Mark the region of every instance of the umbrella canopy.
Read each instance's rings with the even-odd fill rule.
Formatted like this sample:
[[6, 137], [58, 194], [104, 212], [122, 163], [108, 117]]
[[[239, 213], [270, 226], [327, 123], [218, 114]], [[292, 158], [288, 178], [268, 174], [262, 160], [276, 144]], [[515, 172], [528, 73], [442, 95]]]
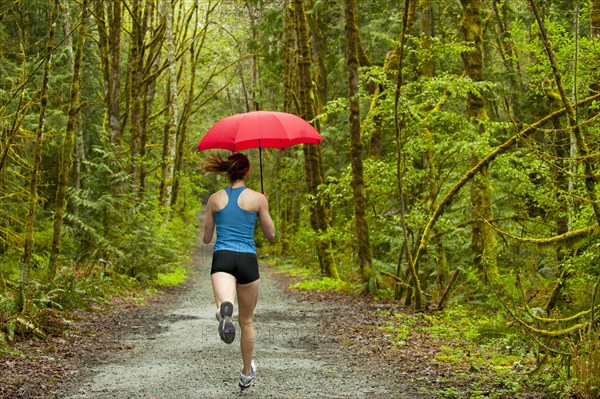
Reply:
[[300, 144], [320, 144], [324, 139], [315, 128], [303, 119], [293, 114], [274, 111], [254, 111], [245, 113], [237, 114], [221, 119], [210, 128], [197, 146], [198, 151], [213, 149], [223, 149], [235, 152], [258, 147], [260, 156], [260, 169], [261, 189], [264, 193], [262, 174], [262, 148], [277, 148], [281, 149]]
[[324, 139], [315, 128], [303, 119], [293, 114], [273, 111], [254, 111], [233, 115], [222, 119], [213, 125], [199, 143], [197, 147], [198, 151], [210, 149], [225, 149], [234, 152], [252, 148], [276, 148], [280, 149], [299, 144], [320, 144]]

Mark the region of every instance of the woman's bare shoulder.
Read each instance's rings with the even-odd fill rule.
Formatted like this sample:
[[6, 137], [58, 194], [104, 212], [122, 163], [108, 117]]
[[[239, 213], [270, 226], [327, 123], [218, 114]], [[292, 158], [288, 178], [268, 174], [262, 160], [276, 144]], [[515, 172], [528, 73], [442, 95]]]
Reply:
[[238, 203], [241, 208], [250, 212], [258, 212], [259, 208], [262, 206], [262, 202], [264, 198], [263, 194], [249, 188], [247, 188], [241, 193], [239, 198]]
[[224, 189], [222, 189], [210, 195], [208, 199], [208, 204], [211, 205], [212, 209], [216, 211], [217, 210], [221, 209], [227, 204], [228, 198], [226, 194]]
[[249, 198], [251, 198], [254, 200], [260, 201], [260, 200], [264, 199], [264, 194], [262, 194], [262, 193], [249, 188], [248, 188], [242, 193], [245, 195]]
[[246, 187], [246, 188], [243, 192], [248, 194], [255, 195], [259, 195], [260, 193], [256, 191], [255, 190], [248, 187]]

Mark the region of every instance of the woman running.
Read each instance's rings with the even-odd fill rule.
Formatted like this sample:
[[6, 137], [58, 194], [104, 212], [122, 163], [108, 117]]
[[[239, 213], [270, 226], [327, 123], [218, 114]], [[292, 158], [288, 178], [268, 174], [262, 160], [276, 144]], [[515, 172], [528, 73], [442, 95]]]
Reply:
[[208, 158], [204, 166], [204, 171], [227, 174], [229, 181], [229, 186], [216, 192], [209, 197], [204, 228], [203, 242], [209, 244], [212, 240], [216, 225], [216, 242], [214, 246], [211, 273], [211, 279], [216, 303], [219, 335], [225, 343], [232, 343], [235, 337], [235, 327], [232, 321], [234, 302], [236, 295], [238, 303], [238, 319], [241, 333], [240, 344], [243, 363], [239, 384], [242, 389], [249, 388], [256, 372], [256, 367], [253, 358], [255, 335], [253, 320], [254, 311], [257, 303], [260, 282], [254, 235], [255, 223], [258, 216], [264, 236], [269, 240], [273, 240], [275, 236], [275, 227], [269, 214], [267, 197], [263, 194], [247, 188], [245, 184], [250, 168], [248, 158], [240, 153], [236, 153], [225, 159], [218, 153]]

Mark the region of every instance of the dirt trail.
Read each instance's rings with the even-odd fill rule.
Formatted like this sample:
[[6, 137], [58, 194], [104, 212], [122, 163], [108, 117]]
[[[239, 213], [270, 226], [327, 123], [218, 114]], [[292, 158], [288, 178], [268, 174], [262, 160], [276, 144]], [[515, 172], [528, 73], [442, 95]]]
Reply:
[[149, 310], [140, 323], [113, 349], [108, 348], [101, 361], [91, 366], [85, 377], [65, 388], [63, 398], [73, 399], [134, 398], [156, 399], [216, 398], [422, 398], [418, 390], [373, 367], [367, 367], [361, 359], [354, 358], [330, 335], [322, 333], [323, 327], [331, 317], [344, 317], [345, 304], [332, 309], [323, 304], [313, 304], [290, 297], [268, 269], [262, 268], [260, 297], [255, 317], [257, 335], [255, 353], [257, 376], [252, 388], [241, 392], [237, 385], [241, 366], [238, 337], [232, 345], [222, 343], [218, 336], [212, 292], [209, 279], [210, 247], [200, 246], [193, 259], [195, 271], [191, 282], [168, 303]]

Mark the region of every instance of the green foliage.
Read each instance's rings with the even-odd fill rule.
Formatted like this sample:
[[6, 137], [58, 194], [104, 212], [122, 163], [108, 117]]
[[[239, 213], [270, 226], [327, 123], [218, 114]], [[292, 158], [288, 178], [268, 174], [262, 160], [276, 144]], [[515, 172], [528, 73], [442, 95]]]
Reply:
[[389, 312], [380, 312], [380, 315], [385, 318], [390, 318], [390, 321], [383, 328], [386, 336], [391, 340], [394, 345], [401, 346], [406, 345], [408, 337], [412, 331], [414, 325], [417, 321], [417, 318], [411, 315], [403, 313], [398, 313], [392, 314]]
[[327, 291], [349, 291], [353, 289], [353, 286], [347, 282], [340, 280], [327, 277], [323, 277], [319, 279], [312, 279], [299, 282], [291, 284], [289, 288], [293, 289], [304, 290]]
[[60, 270], [55, 279], [50, 282], [45, 280], [41, 274], [34, 275], [28, 289], [28, 299], [23, 312], [18, 312], [15, 306], [14, 291], [10, 290], [0, 295], [0, 352], [13, 352], [10, 345], [18, 338], [33, 336], [44, 338], [50, 335], [60, 334], [69, 324], [69, 312], [75, 310], [93, 310], [96, 306], [108, 303], [109, 298], [135, 286], [133, 280], [125, 276], [112, 273], [106, 273], [99, 268], [94, 270], [91, 274], [84, 274], [72, 266]]
[[313, 279], [317, 278], [319, 276], [315, 271], [305, 267], [305, 268], [298, 267], [296, 263], [286, 257], [284, 258], [276, 258], [271, 264], [275, 267], [277, 271], [294, 277], [298, 277], [304, 280]]
[[187, 277], [186, 269], [182, 266], [178, 266], [172, 271], [165, 273], [158, 273], [154, 282], [156, 284], [161, 287], [170, 287], [177, 286], [185, 282]]
[[[132, 126], [130, 37], [126, 21], [122, 33], [120, 92], [111, 94], [120, 99], [121, 138], [113, 140], [102, 96], [107, 92], [98, 45], [85, 45], [78, 137], [79, 180], [75, 188], [75, 169], [69, 177], [68, 207], [63, 226], [58, 275], [50, 281], [47, 268], [52, 248], [56, 190], [73, 68], [65, 21], [76, 27], [81, 3], [65, 0], [64, 18], [59, 18], [50, 81], [50, 88], [34, 234], [33, 260], [25, 312], [18, 314], [13, 305], [22, 257], [34, 139], [39, 123], [39, 93], [51, 3], [38, 0], [0, 5], [0, 269], [0, 348], [20, 334], [48, 334], [68, 310], [93, 307], [121, 289], [147, 283], [160, 286], [181, 283], [185, 277], [185, 265], [194, 242], [201, 194], [222, 186], [224, 181], [199, 173], [193, 146], [212, 123], [223, 116], [252, 109], [256, 100], [262, 109], [280, 109], [284, 95], [291, 100], [291, 111], [297, 113], [294, 63], [284, 66], [285, 8], [271, 1], [223, 2], [210, 14], [201, 1], [199, 13], [210, 20], [190, 22], [206, 28], [207, 37], [190, 39], [182, 30], [178, 44], [183, 56], [177, 59], [179, 102], [194, 97], [186, 127], [178, 204], [167, 210], [157, 205], [162, 177], [164, 129], [169, 116], [163, 110], [168, 81], [158, 71], [154, 99], [148, 106], [145, 156], [132, 153], [136, 146]], [[470, 48], [461, 31], [462, 2], [431, 2], [434, 37], [426, 37], [426, 8], [418, 6], [404, 43], [403, 86], [396, 94], [397, 59], [388, 71], [383, 66], [398, 44], [404, 4], [394, 0], [366, 0], [358, 3], [361, 48], [372, 63], [360, 67], [360, 102], [368, 223], [376, 277], [368, 282], [379, 300], [387, 300], [410, 284], [406, 249], [413, 256], [424, 229], [442, 200], [474, 165], [524, 128], [563, 107], [556, 77], [530, 6], [526, 1], [492, 2], [484, 7], [484, 81], [474, 82], [465, 75], [462, 53]], [[591, 396], [596, 382], [587, 378], [596, 371], [597, 343], [592, 331], [582, 329], [558, 339], [533, 333], [516, 319], [547, 333], [590, 321], [588, 315], [569, 322], [539, 321], [535, 316], [561, 320], [598, 305], [591, 297], [600, 274], [598, 231], [554, 243], [542, 240], [597, 224], [589, 191], [599, 190], [583, 180], [583, 158], [575, 154], [568, 120], [563, 114], [540, 126], [530, 135], [517, 141], [487, 165], [493, 217], [485, 222], [495, 229], [498, 278], [485, 282], [473, 269], [472, 227], [482, 218], [473, 212], [471, 180], [451, 196], [423, 242], [425, 246], [417, 265], [425, 298], [434, 306], [455, 267], [464, 269], [451, 291], [448, 310], [440, 314], [392, 317], [384, 332], [399, 346], [417, 329], [424, 327], [433, 339], [466, 340], [468, 349], [449, 343], [439, 357], [455, 364], [471, 361], [478, 368], [487, 361], [498, 370], [497, 383], [507, 395], [519, 395], [520, 375], [512, 379], [514, 356], [524, 356], [523, 368], [551, 371], [540, 376], [555, 393], [571, 370]], [[315, 0], [308, 16], [322, 22], [310, 42], [322, 42], [329, 101], [315, 121], [326, 140], [321, 148], [326, 180], [314, 197], [307, 198], [302, 147], [263, 151], [265, 186], [280, 239], [272, 246], [259, 238], [256, 244], [265, 251], [278, 251], [280, 266], [306, 279], [298, 288], [349, 290], [361, 277], [356, 255], [352, 177], [349, 158], [347, 78], [342, 8], [335, 2]], [[598, 91], [598, 40], [591, 38], [590, 2], [583, 2], [578, 16], [572, 2], [538, 2], [568, 99], [578, 100]], [[599, 141], [596, 103], [577, 106], [577, 122], [590, 150], [594, 176]], [[321, 240], [330, 241], [342, 282], [323, 278], [315, 248]], [[326, 205], [331, 230], [314, 232], [310, 219], [310, 204]], [[488, 120], [474, 121], [465, 111], [473, 93], [484, 98]], [[381, 133], [380, 157], [369, 156], [377, 128]], [[88, 19], [90, 44], [99, 41], [93, 18]], [[191, 46], [200, 53], [195, 72], [189, 67]], [[145, 187], [138, 187], [136, 167], [145, 166]], [[435, 76], [424, 76], [422, 66], [432, 60]], [[258, 188], [258, 168], [252, 168], [251, 187]], [[460, 392], [445, 387], [442, 397], [458, 397]], [[545, 308], [556, 291], [556, 305], [547, 313]], [[188, 93], [192, 71], [196, 73], [196, 86]], [[258, 160], [257, 151], [249, 150], [253, 166]], [[472, 398], [485, 395], [473, 386]], [[152, 65], [145, 65], [147, 77], [152, 74]]]
[[592, 328], [588, 333], [582, 336], [580, 341], [573, 345], [572, 349], [573, 357], [573, 371], [577, 381], [574, 386], [586, 395], [591, 398], [600, 396], [600, 360], [597, 355], [600, 350], [600, 334]]
[[[527, 389], [534, 387], [549, 398], [558, 398], [571, 391], [574, 383], [570, 378], [556, 369], [551, 378], [546, 374], [533, 374], [538, 367], [533, 343], [523, 342], [511, 319], [500, 311], [490, 318], [488, 312], [474, 311], [464, 306], [453, 306], [443, 312], [410, 314], [386, 311], [378, 313], [385, 322], [381, 331], [394, 345], [405, 346], [412, 336], [426, 337], [439, 343], [440, 349], [435, 355], [435, 361], [456, 366], [456, 372], [448, 381], [449, 387], [442, 381], [436, 393], [439, 397], [463, 397], [462, 385], [470, 386], [469, 397], [478, 397], [478, 384], [491, 384], [495, 388], [491, 397], [502, 398], [508, 397], [525, 398]], [[480, 397], [489, 397], [490, 392], [486, 389], [481, 390]], [[462, 375], [460, 369], [472, 370]]]

